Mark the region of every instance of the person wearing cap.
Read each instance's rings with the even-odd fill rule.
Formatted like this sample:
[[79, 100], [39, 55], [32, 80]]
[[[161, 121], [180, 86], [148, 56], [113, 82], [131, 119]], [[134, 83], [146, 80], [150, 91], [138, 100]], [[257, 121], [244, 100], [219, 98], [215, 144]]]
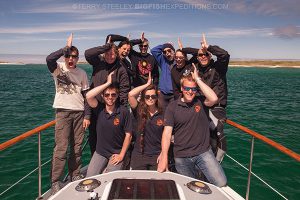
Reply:
[[[215, 45], [208, 45], [204, 34], [202, 34], [201, 48], [199, 49], [187, 47], [188, 48], [182, 48], [183, 53], [192, 54], [193, 56], [189, 61], [195, 64], [199, 72], [199, 75], [202, 79], [208, 86], [214, 90], [218, 97], [218, 102], [210, 107], [209, 111], [209, 115], [212, 121], [211, 126], [211, 140], [212, 148], [215, 154], [218, 161], [221, 162], [227, 150], [226, 136], [224, 133], [224, 125], [226, 118], [226, 111], [228, 91], [227, 86], [227, 80], [226, 75], [228, 70], [228, 66], [230, 58], [230, 56], [227, 51]], [[212, 55], [216, 56], [217, 60], [215, 61], [212, 59]], [[182, 47], [182, 44], [179, 45]]]
[[[55, 145], [53, 153], [51, 172], [51, 183], [52, 181], [51, 191], [52, 195], [59, 191], [61, 187], [60, 183], [60, 179], [64, 171], [66, 160], [68, 160], [68, 170], [72, 181], [82, 179], [82, 175], [80, 174], [82, 149], [81, 148], [84, 137], [84, 132], [91, 122], [85, 118], [84, 107], [85, 95], [89, 88], [88, 78], [86, 72], [77, 66], [77, 64], [79, 57], [79, 50], [74, 46], [72, 46], [73, 34], [71, 34], [68, 39], [66, 47], [56, 51], [47, 56], [46, 60], [48, 68], [52, 75], [55, 82], [55, 87], [56, 91], [53, 106], [56, 112], [55, 117], [56, 122], [55, 127]], [[64, 62], [57, 62], [58, 59], [64, 55]], [[67, 157], [68, 146], [70, 146], [69, 156]]]
[[[220, 187], [226, 186], [227, 180], [222, 167], [216, 159], [211, 149], [210, 142], [209, 120], [207, 113], [207, 108], [215, 104], [218, 100], [217, 96], [213, 90], [202, 81], [198, 74], [196, 67], [195, 66], [193, 72], [184, 75], [181, 79], [181, 83], [182, 97], [170, 103], [167, 108], [164, 115], [164, 127], [162, 139], [162, 151], [158, 159], [159, 162], [157, 170], [159, 172], [165, 172], [168, 168], [168, 151], [170, 146], [172, 133], [174, 136], [174, 157], [176, 170], [180, 174], [198, 179], [198, 170], [200, 169], [204, 174], [210, 183]], [[196, 95], [199, 89], [202, 92], [203, 96]]]
[[174, 66], [175, 64], [174, 60], [175, 56], [175, 50], [172, 44], [168, 43], [166, 43], [162, 45], [159, 45], [151, 49], [151, 52], [154, 57], [158, 63], [161, 71], [160, 73], [159, 86], [159, 102], [164, 112], [169, 103], [173, 100], [174, 96], [173, 95], [173, 90], [171, 74], [171, 70]]

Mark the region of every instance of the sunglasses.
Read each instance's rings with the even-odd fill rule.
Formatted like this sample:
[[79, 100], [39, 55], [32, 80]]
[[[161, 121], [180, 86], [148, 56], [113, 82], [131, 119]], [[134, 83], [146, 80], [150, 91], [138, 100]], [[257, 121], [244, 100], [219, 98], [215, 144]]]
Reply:
[[114, 98], [118, 95], [115, 93], [106, 93], [105, 92], [104, 97], [109, 97], [110, 96]]
[[200, 57], [204, 56], [208, 57], [209, 55], [209, 53], [207, 51], [204, 55], [204, 53], [199, 53], [198, 56]]
[[175, 56], [176, 61], [177, 60], [181, 60], [185, 59], [185, 57]]
[[163, 54], [167, 55], [165, 54], [169, 53], [172, 53], [172, 49], [166, 49], [168, 50], [163, 50]]
[[191, 90], [193, 92], [197, 92], [198, 90], [198, 88], [196, 87], [191, 87], [183, 86], [183, 90], [188, 92], [189, 91]]
[[157, 99], [157, 95], [145, 95], [145, 99], [150, 99], [150, 98], [154, 100]]
[[141, 48], [147, 48], [149, 46], [147, 45], [142, 45], [142, 44], [138, 46]]
[[70, 58], [71, 57], [75, 59], [76, 58], [78, 58], [78, 55], [66, 55], [63, 57], [67, 58]]

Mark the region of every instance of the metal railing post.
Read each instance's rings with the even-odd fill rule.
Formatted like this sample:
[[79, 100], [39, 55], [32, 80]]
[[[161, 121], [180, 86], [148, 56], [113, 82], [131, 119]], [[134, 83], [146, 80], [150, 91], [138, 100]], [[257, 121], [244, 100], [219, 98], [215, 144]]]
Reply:
[[38, 132], [38, 199], [44, 199], [42, 198], [41, 189], [41, 132]]
[[246, 196], [246, 200], [249, 200], [250, 187], [250, 183], [252, 170], [252, 162], [253, 158], [254, 144], [254, 138], [252, 135], [251, 144], [251, 149], [250, 160], [249, 167], [248, 178], [247, 189]]

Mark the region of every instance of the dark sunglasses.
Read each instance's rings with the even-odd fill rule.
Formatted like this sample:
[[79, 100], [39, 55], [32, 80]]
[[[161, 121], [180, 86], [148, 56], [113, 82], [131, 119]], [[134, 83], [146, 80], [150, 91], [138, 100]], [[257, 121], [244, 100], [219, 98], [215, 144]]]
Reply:
[[205, 54], [201, 53], [198, 54], [199, 57], [205, 56], [208, 57], [209, 55], [209, 53], [207, 51]]
[[147, 45], [141, 45], [143, 44], [139, 45], [140, 48], [144, 48], [142, 47], [146, 48], [149, 46]]
[[150, 99], [150, 98], [154, 100], [157, 99], [157, 95], [145, 95], [145, 99]]
[[191, 90], [193, 92], [197, 92], [198, 90], [198, 88], [196, 87], [191, 87], [183, 86], [183, 90], [188, 92], [189, 91]]
[[172, 49], [166, 49], [168, 50], [163, 50], [163, 54], [171, 53], [172, 51]]
[[110, 96], [114, 98], [118, 95], [115, 93], [106, 93], [105, 92], [104, 97], [109, 97]]
[[75, 59], [76, 58], [78, 58], [78, 55], [66, 55], [63, 57], [67, 58], [70, 58], [71, 57]]

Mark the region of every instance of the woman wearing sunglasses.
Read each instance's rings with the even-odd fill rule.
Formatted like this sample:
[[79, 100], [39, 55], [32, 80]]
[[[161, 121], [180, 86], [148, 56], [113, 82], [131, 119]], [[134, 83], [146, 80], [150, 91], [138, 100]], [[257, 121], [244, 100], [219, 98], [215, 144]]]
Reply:
[[[148, 76], [148, 80], [146, 84], [140, 86], [135, 88], [129, 92], [129, 96], [128, 100], [131, 107], [134, 115], [137, 121], [136, 134], [136, 139], [134, 147], [131, 158], [131, 168], [135, 170], [157, 170], [157, 159], [161, 151], [161, 140], [163, 128], [163, 118], [162, 111], [158, 104], [158, 93], [156, 87], [152, 84], [151, 71]], [[138, 97], [141, 92], [141, 97], [138, 102]]]

